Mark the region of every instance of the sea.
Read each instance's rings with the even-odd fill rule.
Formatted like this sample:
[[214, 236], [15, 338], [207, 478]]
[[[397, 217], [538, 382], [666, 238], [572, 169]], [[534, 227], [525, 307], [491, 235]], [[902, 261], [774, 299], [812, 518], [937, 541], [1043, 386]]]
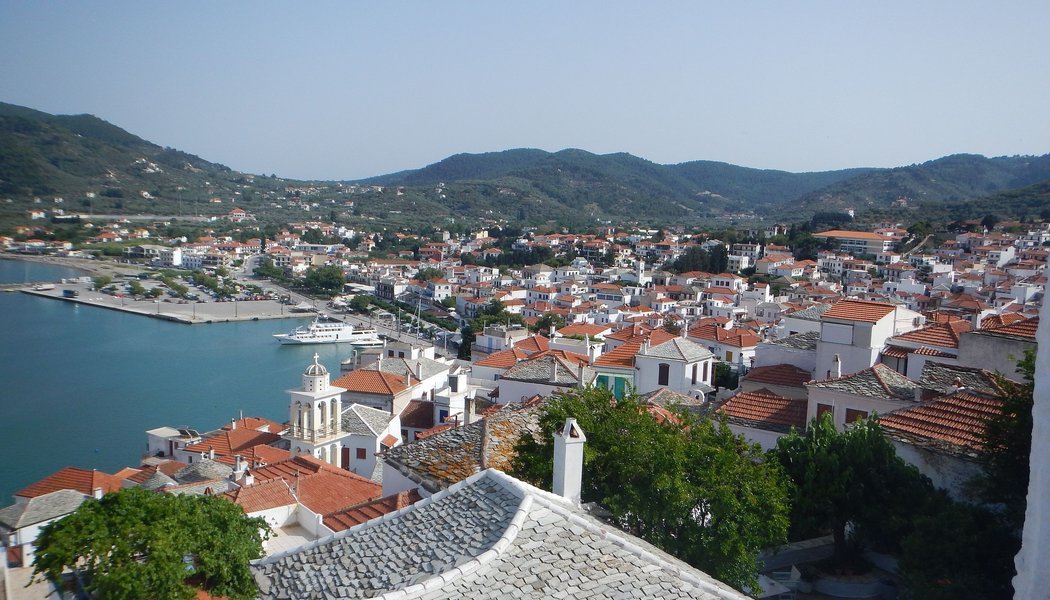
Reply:
[[[146, 448], [146, 431], [161, 426], [188, 427], [207, 432], [243, 415], [287, 422], [288, 390], [300, 387], [302, 373], [316, 354], [335, 378], [348, 351], [340, 345], [290, 346], [279, 344], [271, 334], [287, 331], [306, 321], [287, 319], [187, 325], [16, 292], [0, 292], [0, 491], [0, 507], [12, 504], [14, 492], [64, 467], [73, 466], [112, 473], [126, 466], [137, 467]], [[0, 283], [41, 282], [83, 276], [83, 272], [57, 265], [0, 259]]]

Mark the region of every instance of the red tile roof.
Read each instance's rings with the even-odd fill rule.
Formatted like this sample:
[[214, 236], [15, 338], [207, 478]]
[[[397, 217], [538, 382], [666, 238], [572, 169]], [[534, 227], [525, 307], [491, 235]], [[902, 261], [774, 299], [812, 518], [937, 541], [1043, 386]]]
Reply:
[[810, 372], [789, 364], [781, 364], [769, 366], [752, 368], [742, 379], [749, 382], [804, 388], [805, 383], [812, 379]]
[[409, 506], [422, 499], [417, 487], [411, 490], [399, 492], [395, 494], [339, 510], [324, 517], [323, 524], [334, 532], [339, 532], [391, 512], [399, 510]]
[[953, 320], [946, 322], [941, 322], [897, 336], [893, 339], [923, 345], [938, 346], [944, 348], [958, 348], [960, 333], [970, 330], [971, 326], [967, 320]]
[[281, 439], [279, 434], [249, 429], [224, 429], [194, 444], [186, 446], [185, 451], [190, 452], [207, 452], [213, 449], [217, 456], [230, 456], [258, 445], [269, 445]]
[[505, 369], [512, 366], [518, 362], [529, 357], [530, 353], [516, 346], [509, 349], [496, 352], [488, 356], [473, 363], [474, 365], [484, 367], [501, 368]]
[[721, 344], [741, 348], [748, 348], [753, 347], [761, 341], [759, 337], [749, 330], [735, 327], [729, 330], [714, 323], [706, 323], [690, 329], [687, 336], [708, 341], [714, 341]]
[[910, 441], [930, 444], [949, 451], [972, 453], [983, 448], [982, 438], [988, 420], [1001, 412], [1003, 404], [999, 398], [963, 391], [946, 396], [939, 397], [915, 407], [897, 411], [881, 416], [879, 420], [884, 431], [891, 437], [900, 436]]
[[606, 325], [588, 324], [581, 323], [579, 324], [570, 324], [556, 331], [565, 336], [578, 335], [583, 336], [598, 337], [609, 331], [610, 327]]
[[249, 429], [263, 431], [267, 431], [273, 433], [280, 433], [287, 428], [282, 424], [268, 419], [257, 417], [244, 417], [234, 421], [233, 423], [228, 423], [221, 427], [225, 430], [233, 429], [234, 422], [237, 429]]
[[260, 482], [225, 493], [224, 497], [238, 505], [243, 509], [245, 513], [250, 513], [285, 506], [293, 505], [297, 502], [287, 482], [281, 477]]
[[635, 357], [638, 353], [643, 342], [640, 339], [635, 341], [629, 341], [606, 353], [597, 358], [594, 362], [594, 367], [605, 367], [630, 368], [634, 366]]
[[528, 338], [526, 338], [514, 344], [514, 347], [519, 349], [531, 355], [537, 352], [542, 352], [549, 349], [549, 339], [539, 335], [535, 335]]
[[433, 402], [420, 400], [412, 400], [402, 412], [400, 418], [402, 427], [414, 429], [428, 429], [434, 426], [434, 407]]
[[822, 315], [822, 319], [829, 318], [868, 322], [875, 323], [895, 310], [895, 305], [885, 303], [847, 299], [838, 302]]
[[393, 396], [420, 382], [410, 375], [408, 376], [409, 384], [405, 383], [405, 376], [379, 371], [369, 368], [362, 368], [350, 372], [333, 381], [331, 385], [343, 388], [353, 392], [387, 395]]
[[740, 392], [729, 398], [718, 408], [718, 412], [725, 414], [731, 418], [740, 419], [750, 424], [763, 424], [783, 427], [795, 427], [800, 429], [804, 427], [806, 423], [807, 401], [803, 399], [791, 399], [780, 396], [767, 389], [763, 388], [753, 392]]
[[343, 507], [379, 497], [382, 490], [381, 486], [373, 481], [323, 462], [311, 456], [299, 455], [279, 462], [250, 470], [258, 482], [279, 478], [284, 479], [295, 492], [300, 502], [315, 513], [327, 514]]
[[999, 335], [1005, 335], [1035, 339], [1036, 334], [1039, 323], [1039, 317], [1037, 316], [1028, 319], [997, 327], [979, 330], [983, 333], [991, 333]]
[[123, 479], [103, 472], [73, 467], [66, 467], [16, 492], [15, 496], [26, 498], [33, 498], [56, 491], [66, 489], [78, 491], [86, 495], [91, 496], [96, 488], [101, 488], [104, 494], [120, 490], [123, 486]]

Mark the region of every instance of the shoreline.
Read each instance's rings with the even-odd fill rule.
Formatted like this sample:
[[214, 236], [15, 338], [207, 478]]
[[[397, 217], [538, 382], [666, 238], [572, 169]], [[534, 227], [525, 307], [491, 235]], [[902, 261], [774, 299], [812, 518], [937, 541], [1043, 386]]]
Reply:
[[49, 255], [26, 254], [6, 252], [0, 252], [0, 259], [56, 265], [79, 270], [92, 275], [122, 275], [141, 272], [143, 267], [106, 260], [101, 260], [72, 257]]

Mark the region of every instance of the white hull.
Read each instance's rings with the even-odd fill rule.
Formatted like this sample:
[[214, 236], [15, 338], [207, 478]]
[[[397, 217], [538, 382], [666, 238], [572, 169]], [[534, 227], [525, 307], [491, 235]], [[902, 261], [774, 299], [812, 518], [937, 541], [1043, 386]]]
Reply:
[[273, 334], [275, 338], [282, 344], [296, 345], [311, 344], [346, 343], [352, 343], [369, 344], [380, 341], [376, 330], [368, 328], [356, 328], [352, 325], [341, 321], [327, 320], [321, 316], [308, 325], [299, 327], [287, 334]]

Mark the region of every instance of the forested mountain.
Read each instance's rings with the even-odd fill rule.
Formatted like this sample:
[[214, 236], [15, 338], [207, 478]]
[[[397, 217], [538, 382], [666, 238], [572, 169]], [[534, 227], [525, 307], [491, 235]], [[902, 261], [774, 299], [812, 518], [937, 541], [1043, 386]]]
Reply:
[[[479, 154], [458, 154], [422, 168], [350, 182], [305, 182], [242, 174], [187, 153], [156, 145], [92, 115], [54, 115], [0, 102], [0, 198], [7, 200], [0, 212], [13, 219], [38, 198], [55, 202], [62, 197], [66, 210], [94, 209], [98, 211], [181, 214], [183, 201], [193, 199], [221, 215], [231, 202], [278, 220], [287, 217], [290, 204], [315, 206], [369, 221], [384, 220], [390, 224], [438, 222], [445, 219], [505, 219], [523, 223], [594, 224], [597, 220], [694, 224], [771, 219], [790, 222], [805, 219], [815, 213], [852, 207], [859, 213], [915, 212], [919, 206], [944, 214], [969, 214], [958, 208], [965, 202], [992, 196], [971, 207], [1015, 206], [1022, 215], [1037, 210], [1046, 193], [1034, 185], [1050, 181], [1050, 155], [988, 158], [974, 155], [954, 155], [919, 164], [889, 169], [862, 168], [810, 173], [755, 169], [708, 160], [662, 165], [625, 153], [599, 155], [574, 148], [551, 153], [540, 149], [518, 149]], [[999, 198], [995, 194], [1026, 188]], [[310, 195], [300, 198], [300, 188]]]

